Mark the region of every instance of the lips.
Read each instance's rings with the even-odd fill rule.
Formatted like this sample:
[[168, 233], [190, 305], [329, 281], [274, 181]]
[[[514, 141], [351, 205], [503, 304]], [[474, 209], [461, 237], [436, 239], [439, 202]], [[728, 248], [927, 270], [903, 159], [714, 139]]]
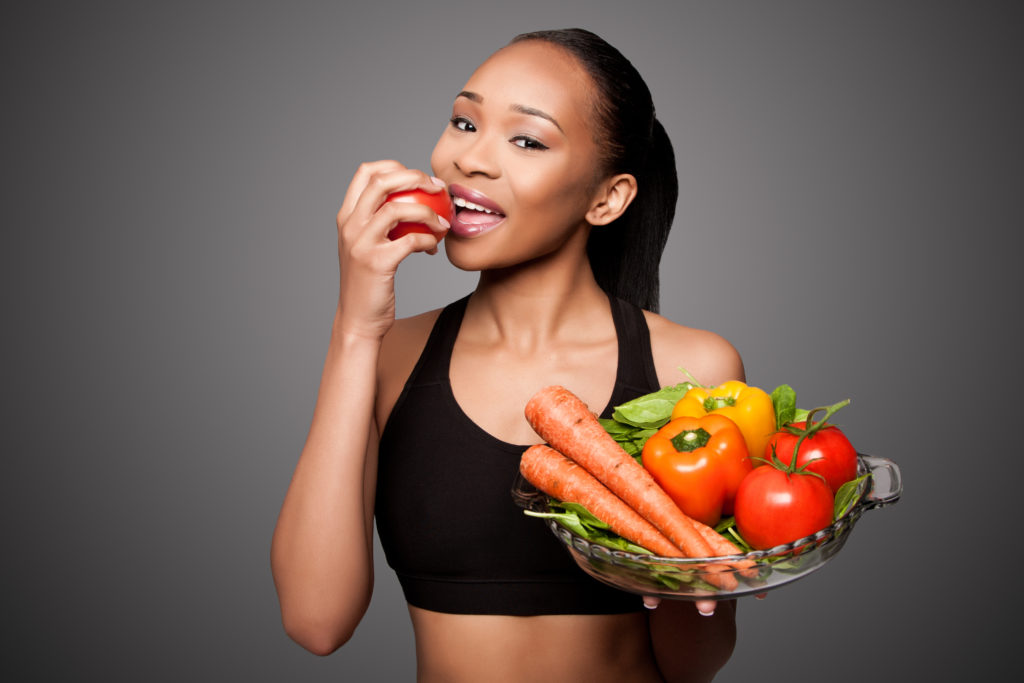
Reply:
[[450, 234], [460, 237], [469, 238], [477, 237], [486, 233], [499, 226], [506, 218], [504, 211], [500, 205], [479, 191], [452, 183], [449, 187], [455, 207], [455, 216], [451, 223]]

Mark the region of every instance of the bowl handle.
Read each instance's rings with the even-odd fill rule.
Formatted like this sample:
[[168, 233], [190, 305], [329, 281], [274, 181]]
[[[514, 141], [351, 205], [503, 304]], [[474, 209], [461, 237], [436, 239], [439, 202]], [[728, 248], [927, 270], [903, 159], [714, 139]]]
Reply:
[[879, 457], [861, 454], [860, 457], [866, 466], [871, 477], [871, 489], [864, 498], [865, 509], [872, 509], [889, 505], [896, 503], [900, 499], [902, 492], [902, 481], [899, 468], [893, 461]]

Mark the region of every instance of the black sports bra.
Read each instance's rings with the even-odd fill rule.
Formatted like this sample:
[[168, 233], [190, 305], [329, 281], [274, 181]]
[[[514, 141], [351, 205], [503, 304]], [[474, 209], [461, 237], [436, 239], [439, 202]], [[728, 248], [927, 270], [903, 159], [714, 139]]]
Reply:
[[[378, 532], [388, 563], [396, 572], [408, 604], [430, 610], [449, 613], [518, 615], [623, 613], [642, 609], [641, 598], [604, 585], [584, 573], [541, 521], [524, 515], [511, 499], [511, 490], [525, 446], [510, 444], [490, 435], [465, 415], [455, 399], [449, 381], [450, 358], [469, 296], [445, 307], [435, 323], [425, 347], [387, 421], [380, 441], [375, 514]], [[602, 414], [609, 417], [614, 406], [659, 388], [651, 353], [649, 332], [641, 309], [619, 299], [610, 300], [618, 341], [618, 367], [613, 393]]]

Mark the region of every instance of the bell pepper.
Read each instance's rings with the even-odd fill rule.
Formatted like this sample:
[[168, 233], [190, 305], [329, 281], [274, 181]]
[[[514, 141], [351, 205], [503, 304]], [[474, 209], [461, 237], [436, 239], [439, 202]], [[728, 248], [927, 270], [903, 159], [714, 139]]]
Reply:
[[676, 404], [672, 412], [672, 418], [687, 416], [698, 417], [712, 413], [720, 414], [732, 420], [738, 426], [744, 437], [749, 453], [758, 458], [763, 456], [768, 441], [776, 429], [775, 409], [770, 395], [761, 389], [737, 380], [730, 380], [716, 387], [695, 387], [689, 390]]
[[659, 485], [688, 516], [710, 526], [717, 524], [724, 515], [732, 515], [736, 493], [742, 480], [754, 468], [742, 433], [733, 421], [719, 414], [708, 414], [701, 417], [681, 417], [670, 421], [647, 440], [641, 454], [642, 463]]

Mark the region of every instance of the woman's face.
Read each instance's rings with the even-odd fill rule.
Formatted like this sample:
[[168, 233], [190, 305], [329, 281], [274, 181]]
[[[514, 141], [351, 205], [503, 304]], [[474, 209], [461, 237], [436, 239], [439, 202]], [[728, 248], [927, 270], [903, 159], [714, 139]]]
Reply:
[[590, 114], [593, 95], [591, 79], [564, 49], [541, 41], [526, 41], [501, 49], [476, 70], [454, 101], [452, 118], [436, 145], [431, 158], [432, 172], [447, 183], [457, 205], [457, 214], [446, 239], [446, 253], [453, 264], [467, 271], [511, 266], [554, 251], [579, 230], [588, 230], [584, 217], [597, 191], [599, 155]]

